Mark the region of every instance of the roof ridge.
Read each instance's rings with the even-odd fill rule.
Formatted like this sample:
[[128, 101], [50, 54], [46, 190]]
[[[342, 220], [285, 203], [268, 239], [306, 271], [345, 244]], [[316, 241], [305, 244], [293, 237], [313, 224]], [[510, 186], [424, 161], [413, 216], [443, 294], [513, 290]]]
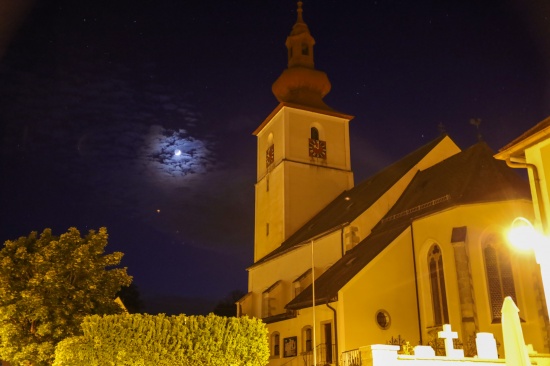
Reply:
[[353, 188], [344, 191], [336, 197], [315, 215], [285, 240], [281, 245], [253, 264], [249, 268], [294, 248], [300, 244], [332, 228], [341, 226], [352, 221], [362, 213], [417, 164], [430, 152], [446, 138], [451, 138], [447, 135], [443, 134], [403, 157]]

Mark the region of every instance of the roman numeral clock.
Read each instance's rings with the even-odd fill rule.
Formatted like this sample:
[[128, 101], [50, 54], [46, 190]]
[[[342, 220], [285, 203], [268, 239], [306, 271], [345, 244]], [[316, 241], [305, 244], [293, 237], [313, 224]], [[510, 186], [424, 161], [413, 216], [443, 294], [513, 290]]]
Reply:
[[326, 153], [327, 155], [326, 146], [326, 141], [318, 140], [310, 138], [309, 139], [309, 156], [315, 158], [327, 159], [326, 158]]

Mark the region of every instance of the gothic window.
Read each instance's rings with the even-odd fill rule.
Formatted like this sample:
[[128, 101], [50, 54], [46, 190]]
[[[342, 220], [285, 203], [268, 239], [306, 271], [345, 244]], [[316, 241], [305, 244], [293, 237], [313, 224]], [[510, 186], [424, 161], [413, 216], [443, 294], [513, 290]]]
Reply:
[[494, 322], [500, 322], [502, 305], [505, 297], [510, 296], [517, 303], [515, 288], [509, 252], [502, 244], [498, 236], [492, 234], [484, 243], [483, 251], [487, 280], [491, 315]]
[[280, 334], [277, 332], [276, 332], [272, 334], [271, 339], [271, 356], [274, 357], [280, 357]]
[[436, 243], [431, 248], [428, 255], [428, 263], [430, 283], [432, 298], [434, 321], [434, 325], [448, 324], [449, 320], [447, 303], [443, 264], [442, 255], [440, 248]]
[[313, 127], [311, 127], [311, 136], [310, 136], [312, 140], [319, 140], [319, 132], [317, 128]]

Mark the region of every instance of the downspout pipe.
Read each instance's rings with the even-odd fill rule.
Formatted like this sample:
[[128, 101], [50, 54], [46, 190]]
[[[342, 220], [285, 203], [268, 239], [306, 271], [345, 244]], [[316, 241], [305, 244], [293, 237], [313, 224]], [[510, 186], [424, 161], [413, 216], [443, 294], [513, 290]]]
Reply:
[[338, 337], [337, 318], [337, 311], [331, 306], [330, 306], [328, 298], [327, 298], [326, 302], [326, 306], [333, 311], [334, 317], [333, 315], [334, 323], [334, 329], [335, 349], [335, 362], [336, 366], [340, 365], [339, 364], [338, 342]]
[[543, 200], [541, 187], [540, 183], [540, 179], [537, 166], [533, 164], [522, 161], [520, 162], [516, 161], [512, 161], [509, 155], [506, 160], [507, 167], [516, 168], [524, 168], [530, 170], [532, 174], [535, 188], [535, 193], [539, 207], [540, 218], [543, 231], [546, 235], [548, 232], [546, 210]]

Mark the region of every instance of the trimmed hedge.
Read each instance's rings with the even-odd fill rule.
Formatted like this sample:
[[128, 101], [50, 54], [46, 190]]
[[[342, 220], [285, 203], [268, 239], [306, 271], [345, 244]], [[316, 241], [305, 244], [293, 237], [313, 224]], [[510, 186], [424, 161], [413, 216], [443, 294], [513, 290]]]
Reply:
[[267, 328], [260, 320], [246, 317], [236, 318], [221, 317], [211, 314], [207, 316], [188, 316], [182, 315], [174, 316], [138, 314], [124, 315], [91, 316], [85, 318], [82, 324], [83, 336], [71, 337], [60, 342], [56, 349], [54, 366], [152, 366], [266, 366], [269, 358], [269, 348], [267, 338]]

